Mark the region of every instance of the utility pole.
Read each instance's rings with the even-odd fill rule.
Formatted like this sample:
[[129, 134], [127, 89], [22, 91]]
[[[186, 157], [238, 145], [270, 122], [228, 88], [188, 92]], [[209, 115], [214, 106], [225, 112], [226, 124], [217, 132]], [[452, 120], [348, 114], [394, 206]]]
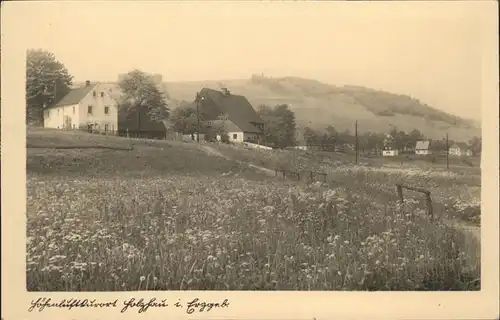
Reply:
[[356, 119], [355, 126], [355, 153], [356, 165], [358, 162], [358, 122]]
[[196, 103], [197, 113], [197, 141], [199, 144], [199, 136], [200, 126], [199, 109], [199, 105], [204, 99], [205, 98], [201, 96], [199, 92], [196, 95], [196, 100], [195, 98]]
[[447, 169], [449, 169], [449, 148], [448, 133], [446, 133], [446, 157]]

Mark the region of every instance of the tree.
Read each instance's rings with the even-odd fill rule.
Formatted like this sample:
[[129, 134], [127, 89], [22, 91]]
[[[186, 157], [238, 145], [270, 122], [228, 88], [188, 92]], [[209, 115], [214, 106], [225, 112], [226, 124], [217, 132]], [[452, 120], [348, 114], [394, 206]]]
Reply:
[[322, 150], [336, 151], [334, 150], [337, 148], [335, 148], [339, 141], [339, 134], [335, 127], [333, 125], [329, 125], [325, 130], [324, 135], [323, 133], [322, 141], [321, 146], [322, 144]]
[[123, 77], [119, 83], [120, 88], [123, 93], [122, 101], [120, 103], [120, 111], [128, 114], [133, 113], [137, 115], [138, 127], [141, 128], [141, 116], [145, 114], [146, 118], [142, 121], [160, 121], [168, 118], [169, 110], [165, 99], [166, 93], [161, 92], [154, 81], [153, 77], [139, 70], [136, 69], [129, 72]]
[[[430, 149], [435, 152], [438, 153], [445, 153], [446, 151], [446, 142], [445, 138], [441, 138], [443, 139], [432, 140], [430, 145]], [[448, 143], [449, 147], [453, 144], [452, 143], [450, 140]]]
[[196, 132], [197, 124], [197, 118], [196, 109], [187, 103], [183, 103], [173, 110], [170, 116], [171, 121], [174, 125], [174, 131], [186, 134], [190, 134]]
[[40, 49], [30, 49], [27, 51], [26, 68], [26, 120], [30, 123], [34, 122], [43, 123], [43, 108], [52, 104], [56, 103], [70, 91], [73, 79], [64, 65], [64, 64], [57, 60], [54, 54], [48, 51]]
[[280, 121], [279, 122], [278, 141], [278, 145], [283, 147], [292, 146], [296, 145], [295, 137], [296, 125], [294, 112], [285, 104], [276, 106], [274, 112]]
[[469, 145], [474, 156], [475, 156], [481, 153], [482, 149], [482, 138], [480, 137], [475, 136], [469, 141]]
[[304, 129], [304, 133], [303, 134], [305, 142], [307, 146], [312, 146], [316, 147], [320, 145], [321, 144], [321, 140], [320, 133], [313, 129], [309, 127], [305, 127]]
[[426, 139], [426, 138], [419, 130], [415, 129], [408, 134], [408, 144], [415, 146], [417, 141], [427, 140]]
[[282, 105], [278, 105], [273, 108], [265, 105], [261, 105], [258, 110], [259, 116], [263, 119], [265, 124], [264, 129], [264, 137], [266, 144], [274, 145], [282, 148], [295, 145], [296, 129], [295, 116], [294, 112], [289, 109], [288, 105], [284, 104]]

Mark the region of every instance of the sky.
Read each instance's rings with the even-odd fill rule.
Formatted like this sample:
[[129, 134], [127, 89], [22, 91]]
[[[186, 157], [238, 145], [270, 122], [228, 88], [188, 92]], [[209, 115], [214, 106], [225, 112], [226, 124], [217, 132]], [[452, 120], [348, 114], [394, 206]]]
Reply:
[[42, 48], [53, 52], [65, 65], [77, 81], [104, 81], [115, 80], [118, 74], [137, 68], [147, 72], [161, 73], [165, 81], [218, 80], [248, 78], [253, 74], [273, 76], [299, 76], [337, 85], [359, 85], [413, 96], [432, 106], [457, 115], [479, 120], [481, 107], [482, 56], [485, 49], [485, 36], [488, 25], [483, 18], [486, 11], [492, 8], [473, 1], [451, 2], [331, 2], [151, 2], [33, 2], [26, 4], [19, 2], [14, 7], [23, 18], [19, 20], [18, 38], [29, 48]]

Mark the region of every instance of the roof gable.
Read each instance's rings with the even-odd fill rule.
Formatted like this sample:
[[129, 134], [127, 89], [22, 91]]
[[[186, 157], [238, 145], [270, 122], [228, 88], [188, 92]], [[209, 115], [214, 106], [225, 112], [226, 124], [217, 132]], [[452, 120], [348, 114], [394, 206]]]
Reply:
[[97, 84], [92, 84], [94, 85], [85, 86], [78, 88], [73, 89], [64, 96], [60, 101], [53, 105], [49, 106], [49, 108], [62, 106], [78, 104], [85, 96], [97, 86]]
[[456, 149], [460, 149], [464, 150], [469, 148], [467, 144], [463, 142], [456, 142], [458, 143], [454, 143], [451, 148]]
[[425, 150], [429, 149], [430, 143], [430, 141], [417, 141], [415, 149], [420, 150]]
[[259, 123], [263, 124], [263, 121], [249, 102], [244, 96], [231, 94], [226, 95], [219, 91], [207, 88], [203, 88], [200, 92], [201, 96], [210, 101], [217, 106], [220, 112], [227, 114], [229, 119], [239, 128], [244, 132], [261, 133], [260, 129], [256, 127], [253, 123]]
[[233, 122], [229, 120], [212, 120], [207, 122], [207, 124], [212, 127], [223, 126], [227, 132], [240, 132], [243, 130], [240, 128]]

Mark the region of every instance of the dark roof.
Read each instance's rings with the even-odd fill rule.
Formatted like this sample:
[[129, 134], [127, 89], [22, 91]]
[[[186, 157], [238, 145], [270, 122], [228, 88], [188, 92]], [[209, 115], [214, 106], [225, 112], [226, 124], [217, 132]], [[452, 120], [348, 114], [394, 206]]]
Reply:
[[53, 105], [49, 106], [49, 108], [58, 106], [62, 106], [78, 104], [87, 94], [97, 86], [97, 84], [92, 84], [88, 86], [84, 86], [77, 88], [73, 89], [67, 94], [57, 103]]
[[231, 121], [229, 119], [228, 121], [222, 120], [210, 120], [207, 125], [214, 126], [224, 125], [227, 132], [238, 132], [243, 129], [240, 128]]
[[467, 144], [463, 142], [456, 142], [458, 143], [454, 143], [450, 148], [457, 148], [457, 147], [461, 149], [467, 149], [469, 148]]
[[[132, 132], [136, 131], [155, 132], [166, 132], [168, 124], [167, 121], [160, 121], [152, 120], [145, 110], [140, 111], [136, 110], [127, 111], [122, 109], [118, 113], [118, 123], [119, 131], [124, 131], [127, 129]], [[140, 113], [140, 115], [137, 114]]]
[[200, 91], [200, 95], [206, 100], [210, 101], [218, 108], [221, 113], [227, 114], [229, 119], [239, 128], [244, 132], [261, 133], [262, 131], [251, 123], [264, 123], [250, 103], [244, 96], [231, 94], [226, 95], [220, 91], [204, 88]]

